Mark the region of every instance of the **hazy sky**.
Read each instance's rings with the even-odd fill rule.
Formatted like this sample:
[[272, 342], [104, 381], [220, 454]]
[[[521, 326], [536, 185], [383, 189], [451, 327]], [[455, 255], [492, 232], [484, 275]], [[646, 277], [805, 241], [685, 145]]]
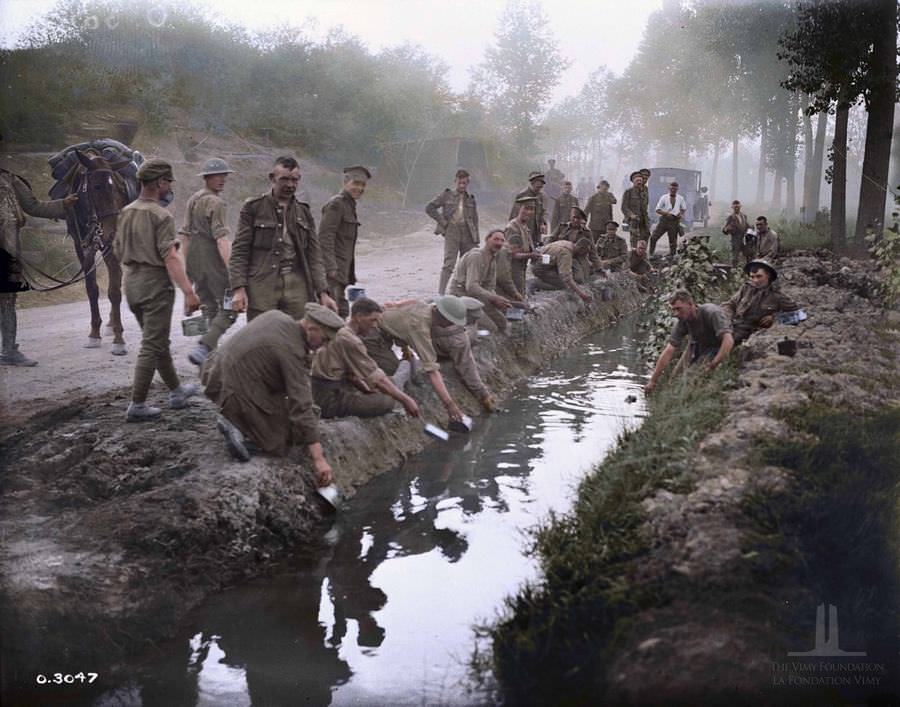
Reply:
[[[340, 25], [375, 49], [408, 41], [422, 46], [448, 64], [450, 85], [457, 91], [464, 89], [468, 80], [468, 70], [481, 59], [484, 47], [491, 41], [505, 0], [300, 0], [217, 0], [213, 6], [219, 15], [254, 29], [290, 24], [299, 26], [309, 19], [314, 21], [314, 36], [323, 36], [329, 29]], [[556, 93], [556, 98], [576, 92], [591, 71], [602, 64], [618, 73], [624, 69], [637, 48], [649, 15], [661, 6], [661, 0], [543, 0], [552, 30], [572, 64]], [[10, 47], [29, 23], [53, 7], [55, 0], [0, 0], [0, 44]]]

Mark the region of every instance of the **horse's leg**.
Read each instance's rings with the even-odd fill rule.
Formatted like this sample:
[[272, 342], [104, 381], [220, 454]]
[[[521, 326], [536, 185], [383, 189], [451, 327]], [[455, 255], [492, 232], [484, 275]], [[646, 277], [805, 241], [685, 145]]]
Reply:
[[[75, 240], [76, 253], [82, 265], [85, 275], [85, 286], [91, 308], [91, 330], [85, 348], [99, 348], [101, 344], [100, 326], [102, 322], [99, 309], [99, 288], [97, 284], [95, 271], [93, 269], [93, 260], [84, 251], [77, 236]], [[92, 254], [96, 251], [92, 247], [88, 252]]]
[[105, 257], [109, 281], [107, 294], [110, 302], [111, 308], [108, 326], [111, 326], [114, 336], [112, 355], [123, 355], [127, 353], [123, 336], [123, 328], [121, 314], [122, 288], [122, 268], [114, 253], [110, 250]]

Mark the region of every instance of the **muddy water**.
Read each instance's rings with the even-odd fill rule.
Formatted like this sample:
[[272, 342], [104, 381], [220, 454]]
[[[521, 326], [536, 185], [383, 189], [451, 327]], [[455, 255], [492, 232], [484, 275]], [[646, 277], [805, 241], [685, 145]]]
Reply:
[[472, 626], [495, 615], [504, 598], [537, 573], [534, 561], [525, 555], [526, 530], [553, 511], [569, 508], [577, 481], [607, 452], [620, 432], [639, 423], [644, 411], [634, 318], [590, 338], [511, 394], [506, 409], [478, 423], [470, 437], [454, 437], [366, 485], [343, 509], [314, 558], [295, 558], [281, 573], [214, 596], [188, 618], [176, 639], [158, 648], [157, 658], [134, 665], [132, 681], [100, 696], [95, 705], [338, 705], [483, 704], [491, 697], [466, 687], [466, 664], [475, 643]]

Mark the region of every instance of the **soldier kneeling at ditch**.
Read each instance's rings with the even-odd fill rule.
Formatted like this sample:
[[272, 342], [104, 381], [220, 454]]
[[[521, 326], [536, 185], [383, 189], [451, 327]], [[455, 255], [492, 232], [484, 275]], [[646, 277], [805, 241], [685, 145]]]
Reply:
[[772, 326], [776, 313], [797, 311], [801, 307], [783, 293], [776, 282], [778, 275], [777, 270], [766, 260], [759, 259], [750, 261], [744, 268], [749, 277], [747, 282], [722, 307], [731, 320], [735, 344], [745, 341], [753, 332]]
[[249, 441], [264, 452], [283, 456], [291, 445], [306, 445], [319, 486], [326, 486], [332, 482], [332, 470], [324, 455], [319, 439], [318, 418], [314, 410], [310, 381], [310, 361], [312, 352], [336, 337], [344, 322], [335, 312], [317, 303], [307, 303], [304, 310], [305, 315], [299, 322], [280, 310], [271, 310], [260, 314], [233, 335], [227, 343], [209, 355], [203, 366], [202, 375], [206, 395], [219, 406], [218, 430], [224, 435], [229, 452], [243, 462], [250, 459]]
[[550, 261], [547, 263], [538, 261], [532, 263], [532, 272], [535, 278], [530, 285], [530, 294], [538, 290], [562, 290], [567, 289], [585, 302], [591, 301], [591, 294], [581, 286], [588, 283], [592, 269], [599, 269], [600, 265], [592, 250], [591, 241], [587, 238], [581, 238], [575, 243], [568, 241], [555, 241], [542, 248], [542, 255]]
[[361, 338], [375, 332], [384, 310], [378, 303], [368, 298], [361, 298], [352, 303], [349, 323], [339, 329], [336, 335], [315, 352], [312, 365], [312, 389], [314, 402], [320, 407], [322, 418], [351, 416], [366, 417], [375, 417], [387, 414], [393, 410], [395, 401], [401, 403], [409, 416], [418, 417], [419, 411], [416, 401], [402, 391], [370, 357]]

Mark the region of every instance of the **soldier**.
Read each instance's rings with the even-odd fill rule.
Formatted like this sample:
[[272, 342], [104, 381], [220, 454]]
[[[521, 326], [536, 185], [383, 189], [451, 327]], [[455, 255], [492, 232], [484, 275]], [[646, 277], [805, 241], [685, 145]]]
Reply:
[[573, 243], [584, 237], [591, 239], [591, 232], [585, 228], [586, 215], [584, 211], [577, 206], [571, 209], [569, 221], [558, 224], [552, 233], [544, 239], [544, 244], [548, 244], [555, 241], [562, 240], [567, 240]]
[[209, 329], [197, 345], [188, 355], [188, 359], [199, 367], [211, 350], [215, 349], [221, 337], [235, 321], [237, 316], [233, 309], [224, 309], [223, 302], [228, 286], [228, 265], [231, 254], [231, 243], [228, 237], [229, 230], [226, 224], [226, 205], [221, 196], [229, 174], [234, 172], [225, 161], [219, 158], [210, 158], [205, 164], [199, 176], [203, 177], [205, 186], [190, 197], [187, 204], [184, 224], [180, 232], [182, 254], [185, 260], [187, 273], [201, 302], [201, 311], [210, 324]]
[[749, 257], [744, 248], [744, 238], [748, 228], [748, 220], [745, 214], [741, 210], [741, 202], [735, 199], [732, 203], [732, 213], [728, 215], [722, 229], [723, 233], [730, 236], [730, 241], [732, 257], [732, 266], [737, 268], [740, 255], [744, 255], [749, 261]]
[[539, 262], [532, 263], [532, 271], [536, 279], [533, 290], [559, 290], [568, 289], [586, 303], [592, 300], [591, 294], [576, 283], [576, 278], [585, 283], [591, 270], [591, 241], [587, 238], [581, 238], [575, 243], [563, 240], [553, 242], [544, 247], [542, 253], [549, 256], [549, 263]]
[[693, 205], [693, 221], [702, 221], [704, 229], [708, 226], [709, 214], [708, 188], [705, 186], [701, 187]]
[[535, 244], [533, 232], [530, 225], [534, 222], [535, 206], [539, 197], [525, 195], [518, 198], [516, 202], [515, 217], [506, 225], [505, 234], [508, 241], [514, 235], [519, 237], [522, 242], [522, 252], [511, 260], [512, 279], [516, 288], [519, 292], [525, 292], [526, 273], [528, 261], [532, 259]]
[[657, 270], [651, 266], [647, 258], [647, 242], [642, 240], [637, 243], [635, 248], [630, 252], [628, 273], [636, 279], [639, 291], [645, 292], [652, 288], [653, 284], [653, 276], [657, 275]]
[[159, 418], [161, 410], [145, 403], [156, 370], [170, 390], [169, 405], [172, 409], [185, 408], [189, 397], [196, 395], [199, 389], [195, 384], [181, 384], [174, 367], [169, 348], [170, 325], [175, 296], [173, 283], [185, 293], [185, 313], [196, 311], [201, 304], [188, 278], [176, 238], [174, 218], [160, 203], [166, 196], [174, 179], [171, 164], [161, 159], [149, 159], [140, 166], [136, 176], [141, 184], [140, 197], [122, 209], [113, 246], [116, 256], [125, 268], [126, 276], [124, 289], [128, 305], [141, 327], [142, 339], [135, 367], [131, 401], [126, 412], [126, 421], [134, 422]]
[[555, 200], [560, 196], [564, 181], [565, 175], [555, 167], [556, 163], [556, 159], [548, 159], [548, 165], [549, 169], [546, 172], [547, 185], [546, 190], [547, 196]]
[[456, 172], [455, 181], [455, 190], [446, 189], [426, 206], [426, 213], [437, 222], [435, 233], [444, 237], [444, 254], [439, 283], [439, 294], [444, 294], [458, 257], [462, 256], [479, 243], [478, 217], [475, 197], [467, 192], [470, 176], [466, 170], [461, 169]]
[[764, 259], [754, 259], [744, 267], [749, 279], [731, 299], [722, 305], [722, 309], [730, 317], [735, 344], [740, 343], [748, 338], [755, 331], [772, 326], [776, 314], [780, 312], [791, 312], [800, 309], [799, 305], [782, 293], [776, 281], [778, 274], [775, 268]]
[[248, 321], [271, 309], [280, 309], [296, 319], [303, 318], [307, 302], [316, 302], [336, 310], [335, 302], [328, 294], [323, 257], [309, 205], [295, 197], [301, 178], [299, 164], [293, 157], [282, 156], [277, 158], [269, 175], [270, 191], [245, 201], [240, 214], [239, 225], [229, 262], [229, 275], [233, 293], [232, 309], [236, 313], [246, 311]]
[[518, 289], [512, 277], [513, 269], [513, 261], [522, 260], [526, 262], [531, 259], [541, 257], [536, 253], [524, 253], [524, 243], [520, 234], [513, 234], [506, 241], [504, 246], [496, 256], [497, 272], [497, 294], [513, 302], [523, 302], [525, 298], [524, 292]]
[[394, 342], [411, 348], [415, 351], [439, 398], [444, 405], [451, 420], [460, 421], [463, 413], [447, 390], [441, 374], [438, 356], [450, 358], [465, 385], [488, 413], [494, 410], [494, 398], [480, 377], [466, 330], [467, 305], [461, 298], [445, 294], [433, 304], [411, 300], [386, 305], [378, 330], [363, 338], [369, 355], [387, 375], [394, 375], [400, 363], [392, 349]]
[[246, 438], [264, 452], [284, 456], [291, 445], [306, 445], [319, 487], [332, 483], [332, 470], [324, 455], [319, 439], [317, 415], [314, 410], [309, 374], [311, 353], [336, 336], [345, 322], [332, 310], [314, 302], [304, 306], [304, 316], [298, 320], [285, 312], [273, 310], [262, 313], [233, 335], [227, 343], [209, 356], [204, 365], [202, 377], [206, 395], [219, 407], [218, 428], [225, 438], [227, 448], [232, 455], [243, 462], [251, 458]]
[[377, 327], [384, 310], [378, 303], [368, 298], [359, 298], [352, 304], [350, 321], [338, 330], [336, 335], [314, 353], [312, 367], [312, 392], [315, 403], [320, 407], [322, 418], [351, 416], [366, 417], [376, 417], [390, 413], [393, 409], [395, 400], [402, 404], [409, 416], [419, 417], [419, 409], [415, 401], [400, 390], [369, 356], [361, 337], [370, 335]]
[[[471, 250], [459, 260], [449, 284], [450, 295], [461, 297], [469, 296], [478, 300], [483, 304], [484, 317], [481, 321], [485, 324], [487, 329], [494, 331], [505, 331], [507, 324], [505, 313], [511, 305], [511, 301], [498, 293], [498, 281], [497, 258], [505, 243], [505, 235], [503, 229], [494, 229], [487, 236], [483, 247]], [[504, 270], [504, 276], [511, 280], [503, 283], [503, 289], [507, 291], [514, 290], [515, 286], [511, 279], [511, 273]]]
[[588, 199], [585, 209], [588, 219], [592, 237], [594, 244], [605, 232], [607, 223], [613, 220], [613, 205], [617, 203], [616, 197], [609, 191], [610, 185], [608, 181], [602, 179], [597, 185], [597, 191]]
[[644, 189], [644, 178], [640, 171], [636, 171], [629, 176], [633, 186], [625, 191], [623, 195], [622, 212], [629, 225], [629, 230], [631, 246], [635, 246], [638, 240], [649, 240], [650, 236], [649, 229], [648, 200], [647, 193]]
[[346, 318], [349, 313], [349, 305], [345, 293], [345, 286], [356, 283], [355, 266], [355, 249], [360, 224], [357, 216], [356, 205], [364, 192], [371, 174], [365, 167], [358, 165], [344, 168], [343, 189], [323, 206], [319, 233], [328, 281], [332, 296], [337, 301], [338, 313]]
[[756, 218], [756, 234], [757, 238], [756, 249], [756, 258], [760, 260], [769, 259], [774, 259], [779, 254], [779, 236], [775, 231], [769, 228], [767, 219], [764, 215]]
[[656, 206], [655, 213], [660, 217], [650, 242], [650, 254], [652, 255], [655, 251], [656, 244], [663, 234], [667, 234], [669, 247], [669, 254], [671, 258], [676, 254], [677, 241], [681, 228], [681, 219], [687, 208], [686, 202], [683, 196], [678, 193], [679, 184], [673, 180], [669, 185], [669, 193], [661, 196]]
[[71, 207], [79, 198], [73, 194], [63, 199], [51, 201], [40, 201], [34, 195], [27, 181], [10, 171], [0, 168], [0, 244], [0, 336], [2, 340], [2, 353], [0, 357], [0, 365], [28, 367], [37, 365], [37, 361], [29, 358], [20, 352], [16, 342], [17, 332], [16, 302], [18, 293], [30, 289], [22, 273], [22, 265], [16, 257], [20, 249], [19, 232], [26, 220], [25, 214], [41, 218], [53, 219], [66, 218], [66, 207]]
[[529, 177], [529, 187], [517, 194], [511, 209], [509, 217], [511, 221], [517, 217], [521, 203], [521, 199], [529, 198], [533, 199], [534, 212], [527, 224], [531, 235], [532, 242], [535, 246], [548, 231], [545, 204], [545, 196], [543, 192], [545, 181], [544, 175], [539, 172], [530, 172]]
[[579, 206], [579, 200], [572, 192], [572, 182], [567, 180], [562, 183], [562, 193], [555, 199], [551, 220], [551, 229], [555, 229], [561, 222], [569, 221], [571, 214], [571, 208]]
[[619, 224], [614, 221], [609, 221], [606, 225], [606, 231], [598, 240], [595, 247], [601, 267], [615, 271], [619, 271], [624, 268], [628, 258], [628, 246], [624, 239], [618, 235], [617, 231]]
[[659, 358], [649, 381], [645, 387], [645, 392], [649, 394], [654, 390], [660, 377], [668, 365], [677, 349], [688, 334], [691, 338], [691, 363], [707, 361], [707, 370], [712, 371], [726, 358], [734, 345], [730, 319], [721, 306], [710, 303], [697, 306], [688, 290], [676, 290], [668, 300], [674, 315], [679, 319], [673, 329], [669, 340]]

